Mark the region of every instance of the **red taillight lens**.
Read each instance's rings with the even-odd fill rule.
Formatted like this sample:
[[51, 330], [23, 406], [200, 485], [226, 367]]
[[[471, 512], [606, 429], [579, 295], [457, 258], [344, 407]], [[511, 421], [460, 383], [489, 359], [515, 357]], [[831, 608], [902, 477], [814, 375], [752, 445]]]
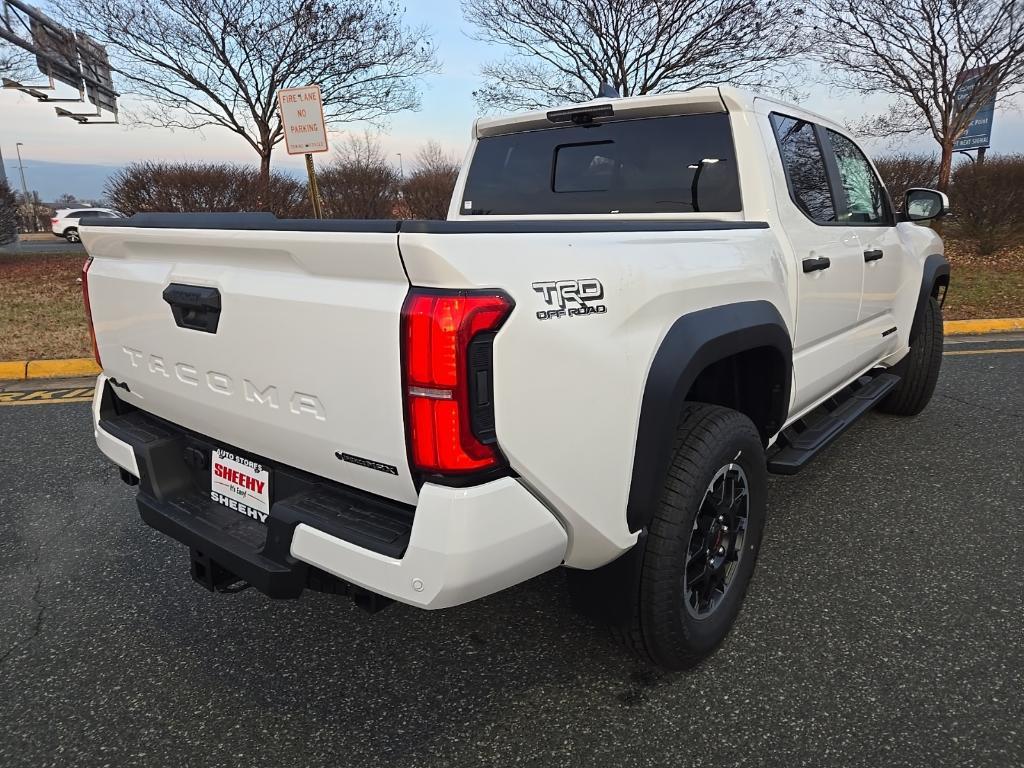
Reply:
[[57, 218], [51, 218], [51, 225], [55, 225], [58, 223], [59, 219]]
[[98, 365], [102, 368], [102, 364], [98, 350], [92, 317], [88, 285], [88, 273], [94, 258], [90, 256], [86, 260], [83, 266], [81, 279], [84, 308], [89, 331], [92, 343], [95, 358]]
[[470, 397], [470, 373], [490, 375], [489, 371], [471, 371], [469, 350], [471, 342], [482, 333], [494, 333], [501, 325], [514, 305], [509, 298], [500, 293], [459, 291], [449, 292], [414, 290], [407, 297], [403, 310], [403, 331], [409, 440], [413, 463], [418, 470], [439, 473], [468, 473], [490, 468], [500, 463], [500, 457], [494, 445], [482, 443], [473, 430]]

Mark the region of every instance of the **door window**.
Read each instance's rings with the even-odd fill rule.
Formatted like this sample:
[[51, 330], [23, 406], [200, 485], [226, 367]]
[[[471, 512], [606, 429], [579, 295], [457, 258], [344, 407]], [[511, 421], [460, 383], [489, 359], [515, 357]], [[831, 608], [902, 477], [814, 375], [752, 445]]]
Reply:
[[836, 221], [836, 209], [832, 196], [823, 155], [812, 123], [799, 119], [773, 113], [770, 117], [780, 151], [791, 197], [796, 205], [811, 219], [820, 223], [831, 223]]
[[838, 221], [846, 223], [886, 224], [889, 220], [888, 209], [884, 188], [867, 159], [854, 142], [846, 137], [831, 130], [827, 130], [828, 138], [834, 152], [841, 185], [845, 199], [839, 204]]

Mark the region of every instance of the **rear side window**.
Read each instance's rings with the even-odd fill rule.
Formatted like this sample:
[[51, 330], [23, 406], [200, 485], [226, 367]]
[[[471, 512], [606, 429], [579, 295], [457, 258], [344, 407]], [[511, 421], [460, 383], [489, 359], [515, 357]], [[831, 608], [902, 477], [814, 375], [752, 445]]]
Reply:
[[479, 139], [468, 174], [460, 213], [477, 215], [733, 212], [742, 210], [737, 171], [728, 114], [705, 114], [614, 121], [583, 126], [567, 126]]
[[779, 147], [791, 196], [798, 207], [812, 220], [823, 223], [836, 222], [836, 213], [822, 152], [816, 136], [813, 124], [806, 121], [773, 113], [771, 121]]
[[884, 224], [889, 222], [887, 200], [882, 185], [866, 157], [856, 145], [849, 138], [828, 129], [827, 134], [835, 155], [839, 177], [846, 200], [841, 204], [838, 219], [843, 222], [855, 223]]

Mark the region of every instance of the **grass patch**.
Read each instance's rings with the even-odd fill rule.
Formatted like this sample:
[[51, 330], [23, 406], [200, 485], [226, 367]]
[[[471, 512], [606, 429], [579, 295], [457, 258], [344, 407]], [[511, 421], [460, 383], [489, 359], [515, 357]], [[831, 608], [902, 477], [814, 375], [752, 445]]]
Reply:
[[43, 359], [91, 357], [92, 353], [82, 302], [80, 278], [83, 259], [82, 255], [50, 254], [0, 256], [0, 360]]
[[943, 316], [948, 320], [1024, 317], [1024, 267], [967, 265], [959, 266], [954, 263], [952, 267], [951, 284], [944, 307]]

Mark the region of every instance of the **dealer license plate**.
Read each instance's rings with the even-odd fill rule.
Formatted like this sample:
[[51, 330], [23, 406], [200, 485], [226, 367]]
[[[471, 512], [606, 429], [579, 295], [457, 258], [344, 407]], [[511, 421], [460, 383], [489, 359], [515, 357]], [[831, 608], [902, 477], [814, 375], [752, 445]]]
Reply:
[[269, 471], [259, 464], [221, 449], [213, 449], [211, 453], [211, 500], [265, 524], [269, 514], [270, 504], [270, 484]]

